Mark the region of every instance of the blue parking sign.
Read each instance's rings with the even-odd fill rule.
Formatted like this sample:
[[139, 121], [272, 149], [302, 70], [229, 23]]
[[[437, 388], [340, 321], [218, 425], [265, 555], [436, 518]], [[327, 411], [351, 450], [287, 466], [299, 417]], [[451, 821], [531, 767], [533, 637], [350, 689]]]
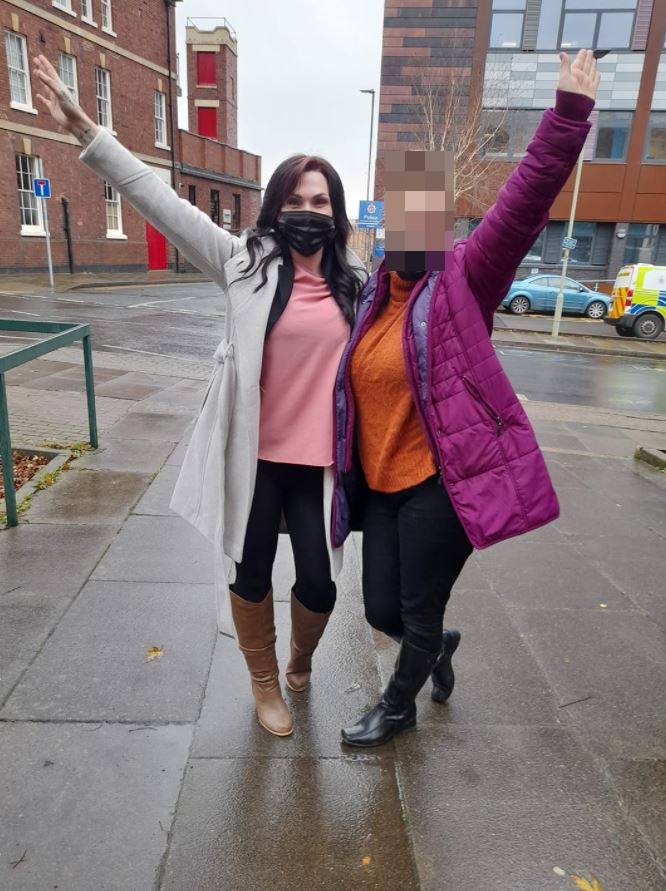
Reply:
[[47, 178], [33, 178], [33, 188], [35, 196], [39, 198], [50, 198], [51, 196], [50, 180]]

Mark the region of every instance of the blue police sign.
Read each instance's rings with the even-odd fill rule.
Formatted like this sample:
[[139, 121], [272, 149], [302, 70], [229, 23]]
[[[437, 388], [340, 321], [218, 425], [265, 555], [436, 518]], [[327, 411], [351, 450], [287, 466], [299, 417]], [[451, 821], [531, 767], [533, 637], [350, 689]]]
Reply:
[[50, 198], [51, 196], [50, 180], [47, 178], [33, 178], [33, 188], [35, 196], [39, 198]]
[[373, 253], [374, 257], [379, 258], [383, 258], [385, 255], [385, 242], [379, 240], [375, 242]]
[[383, 226], [384, 214], [384, 201], [360, 201], [359, 208], [358, 228], [366, 228], [375, 229]]

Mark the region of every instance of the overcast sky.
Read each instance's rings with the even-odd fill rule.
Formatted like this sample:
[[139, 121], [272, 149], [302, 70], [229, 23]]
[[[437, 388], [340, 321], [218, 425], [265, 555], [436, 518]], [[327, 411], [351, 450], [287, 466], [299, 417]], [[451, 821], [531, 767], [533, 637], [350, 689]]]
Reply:
[[[187, 0], [177, 4], [178, 49], [181, 55], [181, 79], [186, 80], [185, 51], [185, 25], [188, 17], [225, 17], [238, 34], [238, 146], [262, 156], [263, 185], [279, 162], [292, 153], [322, 154], [336, 167], [345, 186], [348, 214], [355, 219], [358, 213], [358, 202], [366, 196], [371, 96], [358, 92], [362, 89], [376, 89], [374, 141], [376, 145], [376, 122], [378, 106], [384, 0], [337, 0], [333, 3], [316, 0]], [[187, 111], [184, 96], [178, 109], [182, 127], [186, 125]], [[216, 22], [196, 22], [200, 28], [212, 28]]]

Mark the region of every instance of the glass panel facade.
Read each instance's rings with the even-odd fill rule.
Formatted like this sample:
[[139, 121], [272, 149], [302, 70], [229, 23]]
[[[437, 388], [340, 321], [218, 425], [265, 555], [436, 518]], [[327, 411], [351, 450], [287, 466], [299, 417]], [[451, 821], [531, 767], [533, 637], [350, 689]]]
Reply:
[[561, 42], [561, 47], [576, 49], [593, 47], [597, 17], [596, 13], [566, 13], [564, 19]]
[[659, 230], [658, 224], [647, 224], [633, 223], [628, 226], [623, 259], [623, 264], [640, 263], [652, 263]]
[[489, 111], [485, 113], [485, 132], [482, 138], [485, 142], [483, 153], [486, 157], [495, 158], [517, 159], [523, 156], [530, 141], [543, 114], [542, 110], [526, 109], [515, 109], [515, 110], [495, 112]]
[[660, 161], [666, 161], [666, 112], [652, 112], [650, 115], [645, 156], [645, 160]]
[[521, 45], [524, 15], [521, 13], [502, 13], [493, 13], [490, 42], [490, 47], [495, 48], [519, 48]]
[[545, 227], [539, 235], [525, 257], [523, 262], [539, 262], [542, 260], [543, 250], [545, 239]]
[[599, 114], [598, 132], [594, 155], [595, 159], [615, 160], [620, 161], [625, 159], [633, 117], [631, 112], [602, 111]]
[[634, 12], [614, 12], [601, 15], [596, 46], [600, 48], [622, 49], [630, 47], [634, 20]]
[[596, 224], [592, 222], [579, 222], [574, 223], [573, 236], [577, 241], [576, 248], [570, 252], [569, 259], [569, 263], [580, 264], [590, 264], [592, 255], [592, 247], [596, 228]]

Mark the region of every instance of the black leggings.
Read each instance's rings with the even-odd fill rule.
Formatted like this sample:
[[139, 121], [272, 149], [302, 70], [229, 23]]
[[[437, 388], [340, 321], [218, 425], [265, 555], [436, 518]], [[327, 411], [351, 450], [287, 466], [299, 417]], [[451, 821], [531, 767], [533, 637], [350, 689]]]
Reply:
[[281, 516], [283, 512], [289, 530], [296, 570], [295, 595], [305, 607], [315, 612], [325, 613], [333, 609], [336, 597], [336, 588], [331, 579], [330, 563], [326, 541], [323, 504], [323, 468], [270, 462], [259, 460], [255, 491], [245, 539], [242, 563], [236, 565], [236, 580], [230, 587], [239, 597], [252, 602], [261, 602], [272, 587], [272, 574], [277, 548]]
[[412, 644], [431, 653], [440, 651], [444, 612], [452, 587], [473, 549], [447, 494], [436, 475], [417, 486], [391, 494], [370, 491], [367, 498], [363, 524], [363, 590], [366, 618], [373, 627], [395, 638], [404, 638]]

